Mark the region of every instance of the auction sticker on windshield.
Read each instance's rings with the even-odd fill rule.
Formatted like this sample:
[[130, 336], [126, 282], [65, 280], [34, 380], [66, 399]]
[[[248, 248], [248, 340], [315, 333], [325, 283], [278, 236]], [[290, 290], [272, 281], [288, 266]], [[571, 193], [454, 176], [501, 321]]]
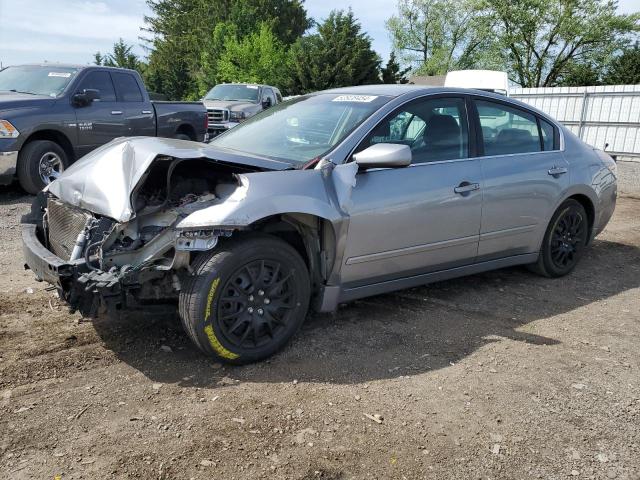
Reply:
[[71, 73], [67, 72], [49, 72], [48, 75], [50, 77], [54, 77], [69, 78], [71, 75]]
[[334, 102], [358, 102], [367, 103], [371, 102], [379, 96], [363, 95], [341, 95], [331, 100]]

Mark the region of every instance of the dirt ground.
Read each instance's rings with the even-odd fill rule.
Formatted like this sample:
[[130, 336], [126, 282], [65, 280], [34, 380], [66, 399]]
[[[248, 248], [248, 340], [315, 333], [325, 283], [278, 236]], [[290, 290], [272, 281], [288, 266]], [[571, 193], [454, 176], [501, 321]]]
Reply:
[[[344, 306], [334, 315], [314, 315], [287, 349], [266, 363], [232, 368], [213, 363], [193, 349], [173, 315], [143, 315], [120, 320], [83, 321], [60, 304], [53, 292], [22, 269], [19, 220], [31, 200], [14, 188], [0, 190], [0, 477], [7, 479], [68, 479], [121, 478], [162, 479], [363, 479], [527, 479], [596, 478], [640, 480], [640, 187], [629, 175], [640, 173], [632, 164], [621, 167], [621, 195], [614, 218], [570, 277], [554, 280], [540, 278], [521, 268], [508, 269], [367, 299]], [[364, 414], [383, 417], [380, 424]]]

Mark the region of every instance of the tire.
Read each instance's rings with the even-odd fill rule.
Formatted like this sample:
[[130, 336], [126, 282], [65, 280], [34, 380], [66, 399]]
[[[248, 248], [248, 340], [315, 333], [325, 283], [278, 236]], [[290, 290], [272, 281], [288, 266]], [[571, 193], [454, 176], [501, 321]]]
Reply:
[[69, 164], [69, 160], [65, 151], [57, 143], [46, 140], [35, 140], [26, 144], [20, 151], [18, 160], [17, 171], [18, 179], [21, 186], [25, 191], [31, 194], [36, 194], [61, 173]]
[[569, 274], [575, 267], [582, 256], [587, 243], [589, 232], [588, 218], [584, 208], [577, 200], [569, 199], [561, 204], [552, 217], [544, 236], [539, 257], [537, 262], [529, 266], [532, 271], [546, 277], [553, 278], [559, 277]]
[[239, 365], [258, 361], [267, 358], [283, 348], [303, 324], [308, 309], [310, 296], [310, 280], [306, 264], [295, 249], [281, 240], [267, 235], [253, 235], [236, 241], [230, 241], [213, 251], [200, 254], [193, 266], [193, 272], [184, 283], [179, 300], [179, 312], [184, 329], [195, 345], [206, 354], [222, 362]]
[[178, 133], [174, 135], [173, 138], [178, 139], [191, 141], [192, 139], [189, 135], [182, 133]]

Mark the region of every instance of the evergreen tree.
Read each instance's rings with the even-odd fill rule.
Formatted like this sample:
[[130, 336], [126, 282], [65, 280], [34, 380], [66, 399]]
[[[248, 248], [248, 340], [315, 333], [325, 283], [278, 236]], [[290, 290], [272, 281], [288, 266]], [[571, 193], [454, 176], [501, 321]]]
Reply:
[[94, 61], [96, 65], [100, 65], [124, 68], [136, 70], [141, 70], [141, 63], [138, 57], [132, 52], [133, 46], [126, 44], [122, 38], [113, 45], [113, 52], [102, 56], [101, 52], [96, 52], [94, 55]]
[[278, 40], [287, 45], [296, 40], [311, 25], [301, 0], [218, 0], [214, 2], [207, 0], [146, 0], [153, 14], [145, 18], [148, 48], [150, 52], [146, 80], [151, 89], [175, 99], [184, 98], [195, 99], [215, 84], [217, 60], [224, 50], [224, 38], [220, 39], [220, 24], [233, 24], [238, 39], [260, 30], [261, 23], [266, 22]]
[[625, 49], [621, 55], [613, 59], [603, 79], [605, 84], [614, 85], [631, 85], [640, 84], [640, 47], [637, 41], [634, 46]]
[[354, 16], [352, 10], [346, 11], [332, 11], [328, 18], [318, 25], [316, 33], [304, 37], [294, 44], [291, 51], [293, 90], [302, 93], [335, 87], [379, 83], [380, 71], [380, 59], [371, 46], [371, 38], [363, 32], [361, 26]]
[[412, 69], [408, 68], [401, 70], [400, 66], [396, 60], [395, 54], [396, 53], [392, 51], [389, 59], [385, 67], [381, 68], [382, 83], [387, 84], [404, 84], [408, 83], [408, 78], [407, 80], [406, 75]]

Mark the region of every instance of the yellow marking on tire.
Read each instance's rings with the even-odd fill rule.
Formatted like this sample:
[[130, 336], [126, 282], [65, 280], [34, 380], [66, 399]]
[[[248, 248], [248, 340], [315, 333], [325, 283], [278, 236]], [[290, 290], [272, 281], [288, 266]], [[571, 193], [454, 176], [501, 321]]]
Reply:
[[[204, 329], [204, 331], [207, 336], [211, 346], [220, 357], [231, 360], [237, 359], [239, 355], [227, 350], [219, 341], [214, 332], [212, 325], [209, 323]], [[212, 283], [207, 298], [207, 302], [205, 312], [205, 321], [208, 321], [211, 315], [211, 309], [213, 301], [219, 282], [219, 278], [215, 278]]]
[[210, 344], [214, 350], [220, 357], [231, 360], [237, 359], [240, 356], [226, 349], [220, 342], [215, 335], [212, 325], [208, 324], [204, 330], [209, 340]]
[[207, 299], [207, 303], [205, 311], [205, 320], [208, 320], [211, 314], [211, 307], [216, 290], [219, 283], [219, 278], [217, 278], [213, 280]]

